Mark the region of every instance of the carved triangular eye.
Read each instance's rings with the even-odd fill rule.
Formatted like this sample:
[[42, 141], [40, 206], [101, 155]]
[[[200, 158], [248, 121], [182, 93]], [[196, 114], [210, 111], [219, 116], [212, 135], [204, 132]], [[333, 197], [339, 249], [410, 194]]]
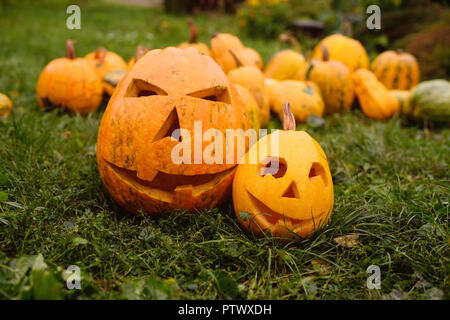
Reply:
[[229, 104], [231, 100], [226, 87], [213, 87], [215, 88], [211, 88], [191, 93], [188, 95], [190, 96], [210, 101], [221, 102]]
[[155, 95], [167, 95], [167, 93], [162, 89], [154, 85], [139, 79], [134, 79], [131, 83], [126, 92], [125, 97], [139, 97]]
[[325, 170], [321, 164], [317, 162], [314, 162], [311, 167], [309, 172], [309, 176], [310, 180], [313, 180], [319, 178], [319, 177], [322, 178], [324, 185], [327, 186], [328, 184], [327, 178], [325, 172]]
[[[164, 123], [161, 127], [158, 132], [155, 136], [153, 140], [153, 142], [160, 140], [166, 137], [171, 137], [173, 133], [176, 129], [180, 129], [180, 125], [178, 116], [176, 108], [174, 108], [169, 115]], [[178, 135], [178, 140], [181, 141], [181, 137], [182, 136]]]
[[289, 198], [295, 198], [299, 199], [299, 193], [296, 185], [294, 181], [293, 181], [288, 188], [284, 193], [282, 196], [282, 197]]

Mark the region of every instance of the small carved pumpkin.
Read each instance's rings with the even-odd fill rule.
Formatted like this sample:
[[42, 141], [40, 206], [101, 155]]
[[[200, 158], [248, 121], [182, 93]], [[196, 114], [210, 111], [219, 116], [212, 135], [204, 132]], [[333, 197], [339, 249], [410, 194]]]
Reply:
[[259, 115], [259, 122], [261, 126], [266, 126], [270, 119], [270, 112], [269, 97], [265, 88], [264, 80], [264, 76], [260, 69], [254, 66], [243, 66], [237, 57], [235, 56], [233, 50], [230, 52], [234, 57], [238, 66], [239, 67], [228, 72], [227, 76], [233, 83], [238, 84], [248, 89], [255, 99], [260, 110]]
[[302, 54], [293, 50], [288, 49], [279, 52], [274, 55], [269, 61], [264, 69], [264, 73], [265, 77], [271, 78], [279, 80], [300, 80], [297, 75], [302, 72], [306, 65], [305, 59]]
[[367, 69], [369, 68], [369, 58], [365, 49], [359, 41], [340, 34], [335, 34], [325, 38], [315, 47], [312, 58], [323, 60], [323, 53], [322, 46], [326, 47], [329, 53], [329, 60], [337, 60], [343, 62], [352, 72], [360, 68]]
[[283, 117], [283, 106], [285, 101], [289, 101], [292, 112], [294, 115], [297, 122], [304, 123], [310, 115], [314, 115], [322, 117], [324, 112], [324, 103], [320, 93], [320, 90], [314, 82], [306, 81], [307, 82], [291, 80], [285, 80], [273, 84], [270, 88], [269, 92], [271, 109], [282, 119]]
[[[233, 162], [226, 162], [226, 152], [210, 149], [212, 142], [205, 139], [194, 141], [196, 129], [204, 133], [209, 129], [217, 129], [224, 136], [227, 129], [239, 129], [247, 130], [250, 126], [242, 100], [220, 67], [212, 59], [193, 48], [181, 49], [171, 47], [161, 50], [152, 50], [142, 57], [120, 82], [109, 102], [100, 124], [97, 146], [97, 159], [100, 176], [106, 188], [114, 199], [123, 207], [133, 213], [146, 212], [152, 214], [157, 214], [174, 209], [181, 209], [191, 210], [211, 207], [220, 203], [229, 195], [238, 155], [235, 149]], [[172, 157], [175, 148], [186, 144], [190, 149], [183, 149], [182, 156], [186, 155], [191, 164], [174, 161]], [[201, 157], [208, 151], [223, 159], [221, 163], [206, 164]], [[181, 135], [181, 142], [173, 138], [175, 129], [183, 129], [190, 134], [190, 138]], [[195, 160], [200, 154], [200, 161]]]
[[5, 118], [11, 113], [13, 106], [13, 104], [9, 97], [4, 94], [0, 93], [0, 118]]
[[352, 75], [350, 71], [346, 65], [339, 61], [328, 60], [328, 53], [326, 47], [322, 47], [323, 51], [323, 61], [313, 59], [307, 68], [305, 80], [310, 80], [317, 84], [320, 89], [325, 105], [325, 114], [332, 114], [338, 112], [345, 113], [350, 109], [354, 100], [354, 89]]
[[[292, 238], [296, 236], [306, 237], [310, 236], [311, 232], [325, 225], [331, 215], [334, 199], [332, 178], [325, 153], [317, 142], [307, 133], [303, 131], [295, 131], [295, 121], [286, 103], [284, 110], [286, 116], [284, 120], [284, 129], [265, 136], [252, 146], [246, 156], [247, 162], [239, 165], [233, 183], [233, 199], [235, 214], [244, 228], [258, 235], [268, 232], [284, 238]], [[278, 154], [274, 152], [273, 143], [278, 143]], [[254, 165], [248, 161], [253, 158], [258, 160]], [[276, 133], [278, 137], [272, 138]]]
[[188, 22], [190, 33], [190, 37], [188, 42], [184, 42], [179, 45], [178, 48], [182, 49], [186, 49], [190, 47], [196, 48], [198, 51], [206, 55], [211, 56], [211, 53], [208, 46], [204, 43], [198, 42], [197, 38], [198, 36], [198, 30], [192, 19], [189, 19]]
[[52, 61], [44, 68], [38, 80], [37, 87], [37, 99], [40, 106], [45, 110], [54, 107], [59, 107], [66, 108], [76, 113], [85, 114], [96, 110], [101, 103], [103, 90], [101, 80], [97, 72], [88, 61], [82, 58], [76, 58], [72, 40], [66, 40], [67, 58], [59, 58]]
[[399, 104], [397, 100], [382, 83], [378, 81], [375, 75], [370, 70], [360, 69], [353, 74], [356, 95], [358, 99], [362, 110], [368, 117], [383, 120], [392, 117], [395, 113], [399, 111]]
[[419, 66], [417, 61], [413, 55], [399, 50], [398, 51], [388, 50], [377, 56], [371, 65], [371, 69], [374, 73], [379, 81], [384, 84], [387, 89], [394, 90], [410, 90], [418, 84], [419, 80]]
[[241, 41], [235, 36], [231, 34], [221, 33], [217, 33], [211, 40], [211, 52], [212, 56], [217, 63], [221, 66], [225, 73], [228, 73], [229, 71], [238, 67], [236, 60], [231, 53], [232, 51], [239, 60], [243, 66], [255, 66], [255, 62], [249, 59], [246, 53], [245, 48]]

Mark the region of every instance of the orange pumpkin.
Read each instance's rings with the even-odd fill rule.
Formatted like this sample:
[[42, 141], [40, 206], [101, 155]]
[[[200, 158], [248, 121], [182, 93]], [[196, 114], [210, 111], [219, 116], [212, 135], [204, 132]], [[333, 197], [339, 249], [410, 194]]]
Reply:
[[352, 72], [360, 68], [368, 69], [370, 61], [367, 53], [364, 47], [359, 41], [341, 34], [335, 34], [322, 39], [314, 49], [313, 58], [321, 60], [323, 59], [323, 53], [322, 46], [326, 47], [329, 53], [329, 60], [335, 60], [340, 61], [346, 65]]
[[[222, 157], [222, 163], [205, 164], [201, 156], [208, 152], [212, 154], [209, 141], [202, 139], [194, 142], [195, 130], [204, 132], [210, 129], [216, 129], [224, 135], [226, 129], [249, 129], [250, 125], [241, 97], [237, 93], [220, 67], [212, 59], [193, 48], [181, 49], [171, 47], [161, 50], [152, 50], [140, 59], [129, 73], [122, 79], [110, 100], [100, 124], [97, 146], [97, 159], [100, 176], [106, 188], [114, 199], [126, 209], [134, 213], [144, 212], [152, 214], [159, 214], [168, 210], [177, 209], [194, 210], [214, 206], [226, 199], [229, 194], [237, 160], [237, 151], [232, 162], [226, 162], [226, 152], [214, 152], [218, 157]], [[191, 147], [181, 152], [192, 164], [175, 162], [172, 156], [175, 149], [186, 145]], [[190, 137], [181, 136], [181, 143], [172, 136], [177, 128], [189, 133]]]
[[67, 58], [59, 58], [52, 61], [44, 68], [38, 80], [37, 87], [37, 100], [41, 108], [46, 109], [53, 107], [59, 107], [66, 108], [76, 113], [85, 114], [96, 110], [101, 103], [103, 90], [101, 80], [97, 72], [87, 60], [80, 58], [76, 58], [72, 40], [66, 40]]
[[[310, 236], [312, 231], [316, 230], [326, 224], [331, 215], [334, 199], [332, 178], [325, 153], [317, 142], [304, 131], [295, 131], [295, 121], [287, 102], [284, 107], [284, 129], [265, 136], [252, 146], [246, 156], [246, 162], [238, 166], [233, 184], [233, 199], [235, 214], [244, 228], [258, 235], [262, 235], [267, 232], [285, 239]], [[278, 143], [278, 152], [275, 152], [274, 143]], [[250, 159], [257, 159], [256, 163], [250, 163]]]
[[13, 104], [9, 97], [4, 94], [0, 93], [0, 118], [5, 118], [11, 113], [13, 106]]
[[189, 42], [184, 42], [179, 45], [178, 48], [182, 49], [186, 49], [190, 47], [196, 48], [198, 51], [206, 55], [211, 56], [211, 53], [208, 46], [204, 43], [198, 42], [197, 40], [198, 34], [198, 30], [192, 19], [188, 19], [188, 23], [190, 31], [190, 35]]
[[251, 93], [248, 89], [238, 84], [234, 84], [235, 89], [240, 96], [245, 107], [250, 123], [251, 127], [258, 133], [261, 126], [260, 123], [260, 110], [258, 105], [255, 99]]
[[228, 72], [227, 76], [233, 83], [238, 84], [248, 89], [255, 99], [260, 110], [259, 115], [259, 122], [261, 126], [266, 126], [270, 119], [270, 111], [269, 96], [265, 88], [264, 80], [264, 76], [261, 70], [254, 66], [243, 66], [239, 60], [235, 55], [233, 51], [230, 51], [236, 61], [238, 68], [232, 70]]
[[211, 40], [211, 54], [213, 58], [222, 68], [227, 74], [229, 71], [238, 67], [236, 60], [230, 52], [231, 50], [239, 60], [243, 66], [255, 66], [255, 62], [253, 61], [247, 56], [246, 49], [240, 40], [240, 39], [233, 35], [224, 33], [217, 33]]
[[410, 90], [418, 84], [419, 80], [419, 66], [417, 61], [413, 55], [399, 50], [397, 51], [389, 50], [378, 55], [371, 65], [371, 69], [374, 73], [379, 81], [384, 84], [387, 89], [394, 90]]
[[256, 50], [252, 48], [246, 47], [244, 50], [244, 52], [248, 59], [253, 62], [255, 66], [259, 68], [261, 71], [263, 68], [263, 60], [261, 56]]
[[127, 63], [117, 54], [111, 51], [109, 51], [104, 48], [100, 48], [94, 52], [88, 53], [84, 58], [91, 63], [95, 67], [101, 78], [102, 78], [108, 73], [114, 70], [127, 70]]
[[328, 51], [326, 47], [322, 47], [323, 51], [323, 61], [313, 59], [306, 69], [305, 79], [312, 81], [317, 84], [320, 89], [325, 105], [325, 114], [332, 114], [338, 112], [345, 113], [350, 109], [354, 100], [354, 89], [352, 75], [347, 66], [340, 61], [328, 60]]

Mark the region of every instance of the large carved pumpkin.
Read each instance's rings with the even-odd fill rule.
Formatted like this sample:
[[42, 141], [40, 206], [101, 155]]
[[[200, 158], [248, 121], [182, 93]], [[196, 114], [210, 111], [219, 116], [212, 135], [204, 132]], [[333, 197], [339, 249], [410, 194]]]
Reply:
[[80, 58], [76, 58], [72, 39], [66, 41], [67, 54], [67, 58], [59, 58], [52, 61], [44, 68], [38, 80], [37, 87], [37, 99], [40, 106], [45, 110], [54, 107], [59, 107], [66, 108], [74, 112], [82, 114], [86, 114], [97, 109], [101, 103], [103, 90], [101, 80], [96, 71], [87, 60]]
[[340, 61], [328, 60], [328, 52], [326, 47], [322, 47], [323, 51], [323, 61], [313, 59], [306, 69], [305, 79], [314, 82], [319, 86], [325, 105], [325, 114], [332, 114], [338, 112], [345, 113], [350, 109], [354, 100], [354, 89], [352, 75], [347, 66]]
[[[312, 231], [325, 225], [331, 215], [334, 200], [332, 179], [325, 153], [317, 142], [304, 131], [295, 131], [295, 121], [290, 113], [290, 120], [284, 122], [285, 129], [265, 136], [252, 146], [246, 156], [246, 162], [238, 166], [233, 184], [233, 199], [235, 212], [238, 219], [245, 228], [259, 235], [269, 232], [276, 236], [292, 238], [296, 235], [303, 237], [309, 236]], [[278, 153], [275, 152], [274, 143], [278, 143]], [[257, 159], [256, 163], [251, 163], [250, 159]], [[286, 114], [286, 104], [284, 110]]]
[[418, 84], [419, 80], [419, 66], [417, 61], [413, 55], [400, 50], [398, 51], [389, 50], [378, 55], [371, 65], [371, 69], [374, 73], [379, 81], [383, 83], [387, 89], [394, 90], [410, 90]]
[[[242, 101], [221, 68], [209, 57], [192, 48], [185, 49], [167, 48], [163, 50], [152, 50], [142, 57], [133, 68], [120, 82], [111, 98], [101, 122], [98, 135], [97, 156], [99, 172], [105, 186], [111, 195], [121, 206], [134, 213], [144, 212], [156, 214], [173, 209], [181, 209], [193, 210], [217, 205], [229, 195], [235, 168], [237, 152], [231, 162], [226, 163], [226, 152], [209, 148], [212, 142], [201, 138], [195, 143], [194, 138], [194, 128], [204, 133], [209, 129], [216, 129], [224, 135], [226, 129], [239, 129], [247, 130], [250, 126]], [[185, 145], [192, 147], [185, 153], [192, 164], [178, 163], [171, 158], [175, 148]], [[212, 153], [221, 158], [223, 164], [217, 163], [207, 164], [202, 159], [202, 151]], [[183, 129], [190, 134], [190, 138], [183, 136], [181, 143], [172, 136], [175, 129]], [[196, 158], [200, 150], [200, 159]]]
[[321, 60], [323, 59], [323, 53], [322, 46], [324, 46], [328, 49], [329, 55], [329, 60], [337, 60], [343, 62], [352, 72], [360, 68], [367, 69], [369, 68], [369, 58], [365, 49], [359, 41], [340, 34], [336, 34], [323, 38], [315, 48], [313, 54], [313, 58]]

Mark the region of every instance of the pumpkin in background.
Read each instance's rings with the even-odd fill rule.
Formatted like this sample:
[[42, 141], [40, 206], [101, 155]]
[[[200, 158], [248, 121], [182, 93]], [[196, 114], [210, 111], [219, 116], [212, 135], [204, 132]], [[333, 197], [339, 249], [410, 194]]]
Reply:
[[360, 42], [349, 37], [339, 34], [335, 34], [322, 39], [314, 49], [312, 58], [322, 60], [323, 56], [322, 46], [326, 47], [329, 53], [329, 60], [335, 60], [340, 61], [346, 65], [352, 72], [360, 68], [368, 69], [370, 61], [367, 52]]
[[208, 47], [205, 43], [201, 43], [197, 41], [198, 34], [198, 30], [192, 19], [188, 19], [188, 24], [190, 32], [190, 37], [188, 42], [184, 42], [179, 45], [178, 48], [182, 49], [186, 49], [190, 47], [196, 48], [198, 51], [206, 55], [211, 56], [211, 53]]
[[126, 62], [117, 54], [111, 51], [109, 51], [104, 48], [99, 48], [94, 52], [88, 53], [84, 58], [91, 63], [96, 69], [99, 74], [101, 79], [108, 73], [114, 70], [127, 70], [128, 67]]
[[250, 124], [253, 129], [258, 133], [261, 126], [260, 123], [260, 110], [258, 105], [254, 97], [248, 89], [238, 84], [233, 84], [237, 92], [241, 96], [242, 102], [245, 107]]
[[0, 118], [5, 118], [11, 113], [13, 106], [13, 104], [9, 97], [2, 93], [0, 93]]
[[310, 63], [306, 70], [305, 80], [309, 80], [317, 84], [320, 89], [325, 105], [325, 114], [332, 114], [338, 112], [344, 113], [350, 110], [351, 107], [354, 100], [354, 89], [352, 75], [350, 71], [346, 65], [339, 61], [328, 60], [328, 50], [323, 45], [323, 61], [313, 59]]
[[239, 60], [243, 66], [255, 66], [255, 62], [249, 59], [247, 55], [246, 49], [240, 40], [240, 39], [233, 35], [224, 33], [217, 33], [211, 40], [211, 54], [214, 59], [222, 68], [227, 74], [229, 71], [238, 67], [236, 60], [230, 52], [231, 50]]
[[390, 92], [397, 100], [399, 104], [399, 112], [404, 115], [410, 115], [410, 105], [409, 101], [411, 93], [411, 91], [407, 90], [390, 90]]
[[257, 67], [253, 66], [243, 66], [238, 58], [235, 56], [233, 51], [230, 51], [236, 61], [238, 68], [232, 70], [228, 72], [227, 76], [233, 83], [238, 84], [248, 89], [253, 96], [257, 103], [260, 109], [259, 115], [260, 119], [259, 121], [261, 126], [266, 126], [270, 119], [270, 112], [269, 97], [266, 91], [264, 81], [264, 76], [262, 72]]
[[353, 75], [356, 95], [358, 99], [362, 110], [368, 117], [383, 120], [391, 117], [399, 111], [399, 104], [397, 100], [383, 84], [377, 80], [376, 76], [371, 71], [363, 69], [358, 69]]
[[52, 61], [46, 66], [39, 77], [37, 84], [37, 98], [39, 106], [45, 110], [54, 107], [59, 107], [66, 108], [76, 113], [85, 114], [96, 110], [99, 106], [102, 100], [103, 89], [101, 80], [98, 74], [92, 65], [85, 59], [75, 57], [74, 45], [72, 40], [66, 40], [67, 58], [59, 58]]
[[301, 80], [297, 77], [304, 69], [306, 65], [305, 59], [302, 54], [297, 52], [293, 50], [288, 49], [279, 52], [274, 55], [269, 61], [264, 69], [264, 73], [265, 77], [280, 80]]
[[440, 122], [450, 122], [450, 84], [449, 80], [439, 79], [425, 81], [420, 83], [411, 91], [410, 104], [410, 114], [417, 119], [430, 120]]
[[291, 80], [286, 80], [275, 83], [271, 86], [269, 91], [270, 97], [270, 105], [272, 110], [282, 119], [283, 115], [283, 106], [285, 101], [289, 102], [296, 121], [304, 124], [309, 116], [314, 115], [322, 117], [324, 112], [324, 103], [320, 93], [320, 90], [314, 82], [306, 81], [307, 82]]
[[378, 55], [371, 65], [371, 69], [374, 73], [379, 81], [383, 83], [387, 89], [394, 90], [410, 90], [418, 84], [419, 80], [419, 66], [415, 57], [408, 53], [399, 50], [397, 51], [389, 50]]
[[263, 68], [263, 60], [260, 54], [254, 49], [247, 47], [244, 50], [244, 52], [248, 59], [253, 62], [255, 66], [259, 68], [261, 71]]
[[[332, 178], [325, 153], [317, 142], [307, 133], [303, 131], [295, 131], [295, 121], [293, 116], [290, 112], [287, 103], [284, 107], [284, 130], [280, 130], [265, 136], [252, 146], [246, 156], [246, 162], [238, 165], [233, 184], [233, 200], [235, 213], [239, 221], [245, 229], [259, 235], [269, 232], [273, 235], [289, 239], [297, 236], [304, 237], [310, 237], [313, 231], [325, 226], [331, 215], [334, 199]], [[273, 147], [273, 143], [278, 143], [278, 151]], [[250, 159], [257, 159], [256, 163], [251, 163]]]
[[[213, 153], [210, 147], [213, 143], [201, 138], [198, 147], [194, 142], [194, 127], [204, 133], [210, 129], [217, 129], [224, 135], [226, 129], [249, 129], [250, 125], [242, 100], [221, 68], [212, 59], [193, 48], [181, 49], [171, 47], [161, 50], [152, 50], [142, 57], [119, 84], [109, 102], [100, 124], [97, 145], [97, 159], [100, 176], [106, 188], [117, 203], [129, 211], [135, 213], [144, 212], [156, 214], [175, 209], [192, 210], [216, 206], [229, 196], [237, 159], [237, 153], [234, 149], [235, 160], [226, 162], [226, 152], [215, 152], [222, 160], [223, 164], [217, 163], [207, 164], [197, 157], [208, 152]], [[173, 149], [184, 145], [178, 140], [191, 146], [190, 152], [183, 150], [182, 155], [187, 157], [192, 163], [179, 163], [172, 158]], [[182, 129], [190, 134], [191, 140], [182, 135], [177, 141], [173, 136], [175, 129]], [[200, 155], [197, 151], [203, 151]]]
[[136, 51], [135, 56], [130, 59], [127, 65], [127, 66], [130, 71], [138, 59], [147, 53], [150, 50], [140, 45], [138, 45], [136, 49]]

